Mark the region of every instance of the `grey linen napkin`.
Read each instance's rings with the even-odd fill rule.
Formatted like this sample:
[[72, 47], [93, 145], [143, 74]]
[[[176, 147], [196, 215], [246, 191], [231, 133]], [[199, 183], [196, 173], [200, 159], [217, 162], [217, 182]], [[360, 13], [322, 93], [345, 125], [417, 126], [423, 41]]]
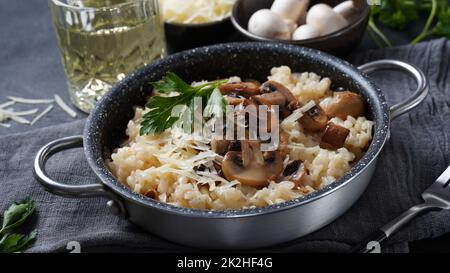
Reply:
[[[368, 189], [353, 207], [335, 222], [310, 235], [288, 243], [260, 251], [277, 252], [340, 252], [345, 251], [373, 231], [416, 203], [420, 202], [420, 193], [437, 178], [450, 162], [450, 78], [449, 74], [450, 42], [441, 39], [413, 46], [408, 46], [385, 50], [376, 50], [356, 55], [349, 58], [357, 65], [376, 59], [391, 58], [408, 61], [422, 68], [429, 79], [431, 87], [430, 95], [422, 105], [412, 112], [399, 118], [392, 123], [392, 134], [379, 158], [377, 169]], [[99, 251], [119, 252], [123, 251], [168, 252], [193, 251], [193, 249], [171, 243], [147, 233], [130, 223], [110, 215], [106, 208], [105, 200], [96, 198], [84, 199], [67, 199], [45, 192], [32, 176], [32, 162], [35, 154], [41, 146], [52, 140], [62, 137], [81, 134], [85, 120], [76, 121], [20, 133], [5, 135], [0, 137], [0, 209], [4, 209], [13, 201], [30, 196], [37, 202], [38, 212], [33, 223], [39, 232], [37, 242], [27, 251], [34, 252], [66, 251], [67, 242], [76, 241], [80, 243], [82, 252]], [[384, 251], [389, 252], [408, 252], [407, 242], [441, 235], [450, 231], [450, 211], [434, 211], [426, 214], [418, 218], [392, 238]], [[81, 149], [75, 149], [57, 155], [49, 161], [48, 170], [52, 177], [61, 182], [78, 184], [98, 182], [88, 166]], [[391, 101], [399, 101], [410, 93], [415, 86], [413, 80], [396, 73], [381, 73], [372, 76], [382, 88]]]

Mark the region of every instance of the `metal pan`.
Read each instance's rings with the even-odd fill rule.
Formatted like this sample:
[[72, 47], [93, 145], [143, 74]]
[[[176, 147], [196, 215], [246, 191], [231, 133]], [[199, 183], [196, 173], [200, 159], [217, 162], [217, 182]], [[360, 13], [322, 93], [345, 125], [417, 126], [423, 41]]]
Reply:
[[[424, 74], [414, 66], [400, 61], [384, 60], [371, 63], [356, 68], [345, 61], [316, 50], [284, 44], [260, 43], [231, 43], [200, 48], [176, 54], [139, 70], [119, 83], [98, 104], [87, 120], [83, 136], [74, 136], [56, 140], [44, 146], [37, 154], [34, 165], [35, 176], [45, 189], [57, 195], [79, 198], [99, 196], [107, 199], [107, 205], [113, 214], [123, 217], [150, 232], [177, 243], [197, 247], [215, 249], [246, 249], [263, 247], [291, 240], [311, 233], [330, 223], [349, 209], [365, 190], [370, 181], [376, 166], [377, 158], [389, 136], [390, 125], [392, 120], [417, 106], [428, 94], [428, 85]], [[221, 78], [233, 75], [249, 78], [264, 80], [272, 66], [288, 65], [295, 71], [312, 71], [324, 77], [330, 77], [335, 87], [344, 87], [361, 94], [367, 105], [367, 116], [375, 122], [373, 139], [365, 155], [350, 171], [337, 181], [305, 197], [261, 208], [220, 211], [206, 211], [176, 207], [162, 203], [135, 193], [115, 179], [105, 165], [104, 161], [125, 137], [125, 127], [134, 114], [133, 106], [143, 106], [151, 90], [147, 83], [159, 79], [168, 71], [173, 71], [188, 81]], [[49, 157], [59, 151], [83, 146], [90, 167], [99, 179], [99, 184], [83, 185], [66, 185], [50, 179], [45, 170], [45, 164]], [[417, 82], [417, 88], [408, 99], [396, 105], [389, 107], [382, 92], [366, 74], [379, 70], [392, 70], [402, 71], [413, 77]]]

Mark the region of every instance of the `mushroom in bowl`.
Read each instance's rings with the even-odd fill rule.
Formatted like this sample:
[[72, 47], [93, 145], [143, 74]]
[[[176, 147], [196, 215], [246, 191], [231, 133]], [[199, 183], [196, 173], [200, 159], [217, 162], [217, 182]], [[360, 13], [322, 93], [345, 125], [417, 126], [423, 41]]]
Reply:
[[288, 43], [318, 49], [339, 56], [345, 55], [351, 52], [363, 38], [370, 15], [370, 6], [363, 0], [346, 1], [342, 0], [237, 0], [232, 12], [231, 19], [234, 27], [245, 40]]

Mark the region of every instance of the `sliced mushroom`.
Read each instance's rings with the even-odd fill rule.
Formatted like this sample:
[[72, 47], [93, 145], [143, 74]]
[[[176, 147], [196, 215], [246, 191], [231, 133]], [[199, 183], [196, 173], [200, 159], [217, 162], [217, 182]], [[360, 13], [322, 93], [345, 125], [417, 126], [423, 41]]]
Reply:
[[242, 152], [230, 151], [226, 154], [222, 163], [222, 170], [226, 179], [230, 180], [238, 180], [244, 185], [255, 187], [262, 187], [267, 186], [270, 181], [277, 179], [283, 170], [284, 155], [279, 151], [271, 152], [270, 156], [264, 156], [259, 147], [259, 143], [250, 141], [241, 141]]
[[297, 101], [293, 101], [288, 104], [287, 109], [292, 112], [301, 107], [301, 106], [300, 102], [296, 100]]
[[245, 102], [243, 101], [247, 98], [241, 97], [239, 97], [233, 94], [231, 95], [227, 95], [223, 96], [229, 106], [230, 105], [237, 106], [237, 105], [242, 104]]
[[260, 88], [261, 93], [273, 93], [278, 91], [279, 92], [285, 97], [288, 103], [290, 103], [297, 100], [293, 95], [289, 89], [282, 84], [275, 81], [268, 81], [262, 84]]
[[222, 154], [228, 151], [228, 147], [231, 141], [227, 140], [212, 139], [211, 142], [211, 148], [214, 152], [218, 154]]
[[335, 150], [343, 147], [345, 143], [345, 141], [347, 137], [350, 132], [348, 129], [330, 122], [327, 126], [321, 140], [320, 147], [322, 148]]
[[159, 196], [159, 193], [154, 189], [150, 189], [146, 191], [144, 195], [147, 197], [157, 200]]
[[284, 130], [280, 128], [279, 141], [279, 147], [278, 151], [279, 151], [284, 154], [289, 154], [289, 134], [284, 131]]
[[322, 130], [326, 127], [328, 122], [328, 118], [324, 110], [318, 105], [314, 105], [314, 106], [305, 112], [303, 114], [298, 121], [306, 131], [312, 133], [317, 132]]
[[295, 186], [295, 188], [301, 188], [303, 187], [306, 180], [307, 171], [305, 165], [299, 160], [291, 160], [286, 166], [283, 172], [282, 180], [285, 181], [289, 181], [294, 182]]
[[356, 118], [364, 115], [364, 104], [363, 100], [359, 94], [353, 92], [347, 91], [342, 92], [334, 92], [333, 98], [323, 107], [324, 110], [329, 117], [337, 117], [344, 120], [349, 116]]
[[233, 94], [241, 96], [248, 98], [252, 96], [257, 95], [260, 93], [259, 89], [259, 85], [253, 82], [240, 82], [236, 83], [232, 82], [234, 83], [228, 83], [222, 84], [219, 88], [222, 94], [222, 95], [226, 95]]
[[228, 150], [231, 151], [241, 151], [241, 146], [240, 141], [234, 140], [232, 141], [230, 141], [230, 143], [228, 147]]
[[259, 95], [253, 97], [255, 101], [259, 103], [259, 104], [263, 104], [268, 106], [275, 105], [280, 105], [282, 106], [286, 104], [286, 98], [282, 93], [278, 92], [274, 92], [270, 93], [266, 93]]

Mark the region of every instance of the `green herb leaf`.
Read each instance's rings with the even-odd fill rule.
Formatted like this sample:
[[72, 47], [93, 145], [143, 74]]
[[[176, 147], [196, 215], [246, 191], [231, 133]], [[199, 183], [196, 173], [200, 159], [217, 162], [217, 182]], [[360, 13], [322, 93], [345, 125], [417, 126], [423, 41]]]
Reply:
[[223, 115], [224, 112], [225, 114], [227, 102], [226, 101], [223, 97], [219, 89], [220, 88], [215, 88], [212, 92], [208, 99], [206, 107], [205, 107], [203, 115], [206, 117], [210, 117], [214, 116], [219, 117]]
[[[187, 123], [182, 126], [192, 126], [193, 104], [195, 97], [203, 97], [210, 105], [207, 112], [215, 111], [212, 106], [214, 104], [223, 104], [223, 98], [218, 88], [223, 83], [228, 80], [220, 80], [205, 83], [194, 87], [186, 83], [174, 73], [169, 72], [163, 79], [153, 84], [154, 88], [159, 90], [162, 93], [177, 92], [179, 95], [167, 97], [159, 96], [152, 96], [145, 106], [150, 109], [143, 117], [141, 124], [140, 135], [153, 134], [158, 134], [173, 126], [179, 120]], [[184, 105], [184, 111], [179, 111], [175, 112], [174, 110], [180, 110]]]
[[152, 134], [156, 134], [160, 133], [173, 126], [174, 123], [178, 120], [182, 113], [177, 116], [172, 116], [172, 111], [176, 106], [180, 106], [185, 105], [195, 96], [195, 92], [187, 92], [189, 93], [184, 93], [177, 96], [169, 97], [154, 96], [150, 98], [150, 99], [146, 105], [146, 107], [150, 109], [143, 117], [141, 124], [140, 134], [143, 135]]
[[37, 235], [37, 231], [33, 229], [33, 231], [28, 234], [29, 235], [19, 234], [8, 234], [3, 237], [0, 241], [0, 253], [11, 253], [20, 251], [24, 249], [32, 243], [35, 239]]
[[381, 5], [374, 7], [375, 13], [379, 15], [379, 20], [383, 23], [391, 27], [398, 29], [403, 29], [408, 23], [418, 19], [419, 14], [418, 11], [418, 7], [414, 0], [381, 0]]
[[153, 87], [161, 93], [165, 93], [176, 92], [184, 93], [189, 91], [193, 89], [191, 85], [190, 85], [185, 82], [174, 73], [170, 72], [168, 72], [161, 80], [152, 83]]
[[450, 40], [450, 7], [445, 8], [447, 9], [442, 9], [439, 13], [438, 17], [438, 21], [436, 25], [433, 30], [433, 34], [440, 36], [445, 37]]
[[15, 202], [4, 212], [3, 217], [3, 222], [2, 227], [0, 230], [0, 234], [4, 233], [7, 230], [9, 230], [19, 226], [35, 211], [35, 206], [34, 202], [30, 198], [26, 198], [26, 199], [20, 202]]

